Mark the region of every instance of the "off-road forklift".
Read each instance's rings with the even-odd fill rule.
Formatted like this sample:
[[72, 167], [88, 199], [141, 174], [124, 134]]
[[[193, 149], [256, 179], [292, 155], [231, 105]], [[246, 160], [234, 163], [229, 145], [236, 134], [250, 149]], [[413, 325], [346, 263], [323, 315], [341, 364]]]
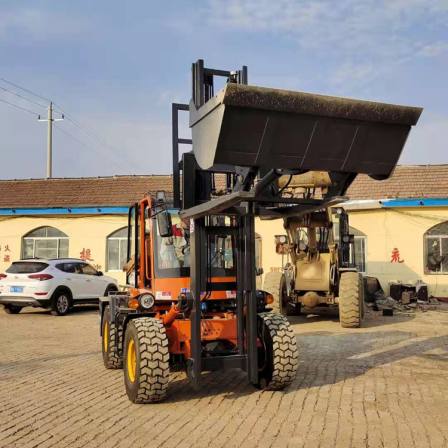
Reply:
[[[298, 365], [298, 352], [294, 333], [285, 317], [270, 310], [272, 295], [256, 289], [255, 240], [255, 217], [274, 218], [299, 217], [307, 213], [327, 208], [343, 192], [348, 181], [359, 171], [386, 178], [394, 168], [410, 128], [418, 119], [421, 109], [342, 99], [247, 85], [247, 68], [231, 71], [206, 68], [202, 59], [192, 65], [192, 99], [190, 104], [173, 104], [173, 196], [170, 203], [162, 193], [150, 196], [132, 206], [129, 213], [128, 290], [113, 294], [100, 300], [102, 346], [105, 366], [111, 368], [124, 367], [125, 386], [129, 399], [138, 403], [159, 401], [166, 396], [170, 370], [184, 368], [194, 388], [201, 385], [201, 372], [239, 368], [246, 372], [250, 383], [259, 388], [277, 390], [287, 387], [295, 378]], [[323, 198], [293, 198], [285, 196], [277, 181], [284, 175], [298, 175], [310, 170], [329, 170], [332, 174], [332, 186]], [[179, 114], [188, 110], [192, 140], [180, 138], [178, 130]], [[214, 88], [217, 76], [226, 79], [225, 87], [215, 95]], [[192, 151], [179, 156], [179, 144], [192, 144]]]

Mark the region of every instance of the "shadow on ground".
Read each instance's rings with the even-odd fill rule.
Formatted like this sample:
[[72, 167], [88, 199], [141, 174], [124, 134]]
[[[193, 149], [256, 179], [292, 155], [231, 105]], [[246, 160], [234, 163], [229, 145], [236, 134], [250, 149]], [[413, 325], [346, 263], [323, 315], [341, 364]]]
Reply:
[[[90, 312], [98, 312], [98, 305], [92, 304], [84, 304], [80, 305], [77, 305], [71, 308], [69, 312], [66, 316], [52, 316], [56, 318], [63, 318], [69, 316], [83, 315]], [[46, 315], [51, 316], [51, 314], [51, 310], [43, 308], [24, 307], [19, 314], [13, 315], [9, 315], [13, 318], [19, 318], [22, 316], [31, 316]]]
[[[296, 381], [282, 393], [289, 393], [302, 389], [334, 384], [362, 375], [372, 369], [399, 362], [414, 357], [440, 364], [441, 371], [448, 370], [448, 335], [424, 338], [408, 331], [394, 331], [386, 330], [363, 333], [334, 333], [330, 331], [319, 331], [306, 333], [298, 335], [300, 363]], [[200, 391], [195, 392], [185, 377], [179, 378], [174, 378], [170, 386], [168, 402], [178, 402], [202, 398], [219, 394], [223, 394], [223, 399], [233, 399], [254, 393], [257, 389], [248, 383], [246, 374], [238, 370], [233, 370], [225, 372], [211, 372], [203, 374], [203, 385]], [[434, 350], [438, 353], [427, 353]], [[408, 367], [413, 370], [413, 365]]]

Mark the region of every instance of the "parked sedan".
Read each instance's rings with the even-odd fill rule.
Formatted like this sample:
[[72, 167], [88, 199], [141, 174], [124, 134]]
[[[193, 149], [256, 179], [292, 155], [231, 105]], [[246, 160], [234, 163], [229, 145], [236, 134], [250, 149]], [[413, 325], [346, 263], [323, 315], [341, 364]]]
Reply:
[[4, 305], [5, 311], [10, 314], [18, 314], [24, 306], [50, 308], [53, 315], [66, 315], [72, 305], [84, 303], [98, 303], [99, 297], [118, 290], [117, 281], [97, 270], [91, 265], [79, 259], [31, 259], [13, 262], [11, 266], [0, 276], [0, 304]]

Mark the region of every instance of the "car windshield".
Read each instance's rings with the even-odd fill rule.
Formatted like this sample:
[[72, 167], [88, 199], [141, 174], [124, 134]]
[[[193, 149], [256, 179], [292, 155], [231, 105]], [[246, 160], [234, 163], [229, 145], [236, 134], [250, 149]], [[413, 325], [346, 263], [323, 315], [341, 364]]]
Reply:
[[14, 262], [6, 271], [7, 273], [28, 274], [33, 273], [37, 273], [42, 271], [49, 266], [47, 263], [39, 262]]
[[[170, 211], [172, 223], [172, 236], [168, 237], [161, 237], [157, 229], [156, 236], [156, 266], [159, 276], [173, 277], [178, 276], [186, 277], [190, 275], [190, 219], [180, 219], [178, 212]], [[211, 236], [207, 243], [209, 250], [209, 262], [213, 270], [212, 274], [215, 276], [235, 275], [234, 270], [234, 254], [232, 240], [232, 236], [224, 234]], [[229, 218], [216, 218], [221, 220], [213, 225], [218, 225], [224, 228], [230, 226], [230, 222]]]

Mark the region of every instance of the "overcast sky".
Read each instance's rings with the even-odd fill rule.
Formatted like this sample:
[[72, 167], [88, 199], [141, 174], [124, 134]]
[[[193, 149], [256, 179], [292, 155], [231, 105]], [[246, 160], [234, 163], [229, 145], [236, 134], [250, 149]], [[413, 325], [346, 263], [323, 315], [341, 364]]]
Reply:
[[[244, 64], [249, 66], [249, 80], [252, 84], [376, 100], [425, 107], [424, 112], [417, 127], [413, 129], [400, 161], [405, 164], [448, 163], [447, 139], [448, 123], [448, 0], [225, 0], [179, 1], [121, 0], [34, 1], [0, 0], [0, 77], [18, 84], [54, 101], [71, 119], [56, 123], [54, 134], [54, 177], [171, 173], [170, 120], [171, 102], [189, 102], [190, 93], [190, 65], [195, 59], [204, 58], [207, 66], [224, 69], [235, 69]], [[5, 100], [34, 112], [45, 114], [44, 108], [3, 90], [8, 88], [45, 106], [44, 102], [0, 80], [0, 178], [35, 178], [45, 176], [46, 138], [46, 123], [38, 122], [36, 115], [8, 106]]]

